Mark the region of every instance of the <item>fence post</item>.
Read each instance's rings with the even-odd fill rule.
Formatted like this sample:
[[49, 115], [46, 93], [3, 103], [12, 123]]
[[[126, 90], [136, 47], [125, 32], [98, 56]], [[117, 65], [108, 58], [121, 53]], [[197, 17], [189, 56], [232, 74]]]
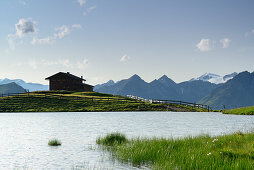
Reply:
[[210, 109], [208, 105], [208, 113]]

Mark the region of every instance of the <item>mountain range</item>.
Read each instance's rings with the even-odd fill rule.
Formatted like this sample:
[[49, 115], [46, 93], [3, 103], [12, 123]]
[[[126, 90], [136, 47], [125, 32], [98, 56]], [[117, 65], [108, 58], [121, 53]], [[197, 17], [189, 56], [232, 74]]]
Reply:
[[[235, 72], [224, 76], [220, 76], [216, 74], [206, 73], [198, 77], [185, 82], [177, 83], [165, 75], [148, 83], [136, 74], [127, 79], [121, 80], [117, 82], [110, 80], [106, 83], [97, 85], [94, 87], [94, 91], [124, 96], [131, 95], [149, 99], [179, 100], [196, 103], [206, 104], [215, 109], [230, 109], [234, 108], [254, 105], [254, 72], [251, 73], [246, 71], [239, 74]], [[35, 83], [27, 83], [20, 79], [9, 80], [11, 79], [0, 79], [0, 93], [22, 93], [26, 90], [33, 91], [49, 90], [49, 86]]]
[[128, 95], [132, 95], [142, 97], [148, 99], [158, 99], [183, 100], [191, 102], [196, 102], [206, 95], [208, 93], [218, 85], [211, 83], [207, 81], [197, 80], [188, 81], [177, 84], [171, 79], [164, 75], [158, 79], [156, 79], [149, 83], [146, 82], [137, 75], [136, 74], [128, 79], [125, 79], [112, 84], [112, 80], [110, 86], [108, 83], [102, 84], [99, 87], [95, 85], [95, 91], [103, 93], [108, 93], [116, 95], [121, 95], [125, 96]]
[[217, 74], [207, 73], [197, 78], [194, 78], [188, 81], [176, 83], [165, 75], [149, 83], [144, 81], [136, 74], [129, 78], [116, 82], [110, 81], [104, 84], [96, 85], [94, 90], [98, 92], [107, 93], [126, 96], [127, 95], [132, 95], [149, 99], [160, 99], [179, 100], [204, 104], [208, 104], [210, 106], [214, 109], [223, 109], [224, 107], [228, 109], [245, 106], [249, 106], [254, 105], [254, 82], [253, 84], [254, 79], [253, 74], [246, 71], [238, 74], [234, 72], [234, 73], [223, 76], [215, 75]]
[[28, 83], [24, 81], [21, 79], [11, 79], [13, 80], [6, 78], [4, 79], [0, 79], [0, 85], [2, 85], [10, 83], [15, 83], [25, 89], [31, 92], [34, 91], [40, 91], [49, 90], [49, 86], [48, 85], [44, 85], [35, 83]]

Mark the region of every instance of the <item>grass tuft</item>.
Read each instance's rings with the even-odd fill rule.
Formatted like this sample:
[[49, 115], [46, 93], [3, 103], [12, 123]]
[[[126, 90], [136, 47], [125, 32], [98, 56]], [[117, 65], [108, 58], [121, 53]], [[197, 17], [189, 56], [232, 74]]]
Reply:
[[51, 146], [60, 146], [62, 144], [61, 141], [60, 141], [56, 139], [51, 139], [53, 140], [49, 140], [48, 145]]
[[118, 133], [112, 133], [107, 135], [103, 138], [98, 138], [96, 141], [97, 144], [106, 145], [108, 146], [117, 145], [127, 142], [127, 139], [125, 135]]

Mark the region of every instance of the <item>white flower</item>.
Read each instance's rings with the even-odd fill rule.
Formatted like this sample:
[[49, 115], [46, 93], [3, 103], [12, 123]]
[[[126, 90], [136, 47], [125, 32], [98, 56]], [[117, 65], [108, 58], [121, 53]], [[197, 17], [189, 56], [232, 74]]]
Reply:
[[218, 139], [215, 139], [211, 142], [215, 142], [219, 140]]

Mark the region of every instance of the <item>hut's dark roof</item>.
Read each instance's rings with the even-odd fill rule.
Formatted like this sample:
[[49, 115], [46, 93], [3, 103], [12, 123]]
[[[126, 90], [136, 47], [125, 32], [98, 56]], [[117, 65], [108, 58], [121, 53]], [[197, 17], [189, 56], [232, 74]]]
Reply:
[[94, 86], [87, 84], [84, 83], [84, 85], [92, 87], [94, 87]]
[[49, 77], [45, 78], [45, 80], [54, 79], [56, 77], [65, 75], [63, 76], [67, 76], [73, 79], [82, 80], [86, 81], [86, 80], [80, 77], [78, 77], [74, 75], [69, 73], [70, 72], [64, 73], [65, 72], [61, 72], [57, 73]]

